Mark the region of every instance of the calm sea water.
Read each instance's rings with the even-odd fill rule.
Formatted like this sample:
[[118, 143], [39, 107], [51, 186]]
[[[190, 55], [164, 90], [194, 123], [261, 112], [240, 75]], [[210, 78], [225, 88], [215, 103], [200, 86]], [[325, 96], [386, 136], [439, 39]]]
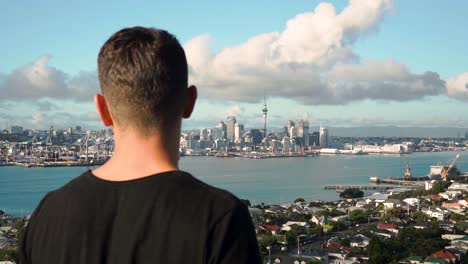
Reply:
[[[180, 168], [190, 172], [196, 177], [210, 184], [227, 190], [254, 203], [282, 203], [289, 202], [298, 197], [302, 197], [308, 200], [332, 200], [337, 198], [336, 192], [323, 190], [322, 186], [328, 184], [352, 183], [357, 184], [368, 184], [370, 176], [387, 177], [402, 176], [405, 170], [405, 164], [402, 156], [398, 155], [326, 156], [314, 157], [270, 159], [258, 160], [235, 158], [193, 157], [183, 157], [180, 161]], [[40, 168], [0, 167], [0, 208], [10, 214], [17, 216], [30, 214], [46, 193], [62, 186], [78, 175], [89, 169], [85, 167], [65, 168]], [[413, 175], [426, 175], [429, 170], [429, 166], [447, 162], [457, 153], [451, 152], [440, 152], [438, 153], [416, 153], [405, 156], [411, 165]], [[468, 152], [462, 152], [457, 165], [462, 171], [468, 171]]]

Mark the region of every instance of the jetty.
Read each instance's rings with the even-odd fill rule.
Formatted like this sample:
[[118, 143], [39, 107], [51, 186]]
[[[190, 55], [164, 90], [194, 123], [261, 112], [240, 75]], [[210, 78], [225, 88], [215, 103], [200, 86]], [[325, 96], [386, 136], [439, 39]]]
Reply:
[[323, 188], [327, 190], [335, 190], [339, 192], [343, 191], [347, 189], [358, 189], [364, 191], [385, 191], [389, 189], [399, 188], [398, 187], [398, 185], [382, 184], [370, 184], [365, 185], [359, 184], [334, 184], [332, 185], [324, 185]]

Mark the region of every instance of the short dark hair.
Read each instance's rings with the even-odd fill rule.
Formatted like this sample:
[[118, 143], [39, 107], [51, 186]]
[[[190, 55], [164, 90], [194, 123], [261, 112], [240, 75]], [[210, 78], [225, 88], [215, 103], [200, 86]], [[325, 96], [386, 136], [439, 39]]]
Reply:
[[102, 91], [108, 103], [113, 120], [126, 129], [131, 127], [145, 133], [176, 121], [181, 114], [185, 100], [188, 81], [188, 74], [186, 57], [183, 49], [176, 37], [166, 31], [153, 28], [137, 27], [123, 29], [113, 34], [101, 48], [98, 58], [98, 73]]

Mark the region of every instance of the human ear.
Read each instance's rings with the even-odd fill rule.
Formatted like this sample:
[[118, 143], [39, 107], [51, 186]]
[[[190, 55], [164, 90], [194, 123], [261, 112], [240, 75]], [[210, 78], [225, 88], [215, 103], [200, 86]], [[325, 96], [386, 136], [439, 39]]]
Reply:
[[189, 118], [191, 115], [193, 111], [197, 97], [197, 88], [193, 85], [187, 88], [187, 95], [183, 113], [182, 117], [185, 118]]
[[94, 96], [94, 100], [97, 111], [105, 127], [106, 126], [111, 126], [113, 125], [113, 121], [105, 98], [103, 95], [98, 93]]

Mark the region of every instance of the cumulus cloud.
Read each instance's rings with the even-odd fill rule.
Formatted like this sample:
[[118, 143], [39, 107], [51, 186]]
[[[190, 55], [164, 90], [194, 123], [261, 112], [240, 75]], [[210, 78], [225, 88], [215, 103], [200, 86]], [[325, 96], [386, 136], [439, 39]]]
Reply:
[[187, 42], [185, 47], [190, 68], [190, 81], [199, 86], [203, 96], [245, 102], [254, 102], [262, 98], [264, 89], [269, 96], [290, 98], [304, 104], [344, 104], [351, 101], [370, 99], [379, 100], [394, 100], [398, 101], [419, 99], [423, 97], [445, 93], [445, 81], [440, 79], [438, 73], [428, 72], [418, 74], [412, 73], [407, 67], [392, 60], [364, 61], [353, 51], [353, 44], [361, 37], [370, 31], [375, 31], [387, 13], [393, 12], [392, 0], [351, 0], [348, 5], [338, 14], [333, 5], [326, 3], [319, 4], [313, 12], [303, 13], [287, 21], [285, 29], [281, 32], [274, 32], [258, 35], [239, 45], [226, 48], [217, 53], [210, 51], [211, 36], [201, 35]]
[[447, 91], [448, 95], [457, 99], [462, 100], [468, 100], [468, 72], [465, 72], [461, 74], [460, 75], [448, 78], [447, 83]]
[[0, 78], [0, 100], [36, 100], [40, 98], [48, 98], [74, 100], [79, 101], [92, 99], [92, 95], [98, 91], [99, 87], [96, 74], [83, 72], [75, 76], [69, 76], [63, 72], [49, 65], [50, 55], [45, 55], [30, 64], [15, 70], [10, 74], [3, 74]]

